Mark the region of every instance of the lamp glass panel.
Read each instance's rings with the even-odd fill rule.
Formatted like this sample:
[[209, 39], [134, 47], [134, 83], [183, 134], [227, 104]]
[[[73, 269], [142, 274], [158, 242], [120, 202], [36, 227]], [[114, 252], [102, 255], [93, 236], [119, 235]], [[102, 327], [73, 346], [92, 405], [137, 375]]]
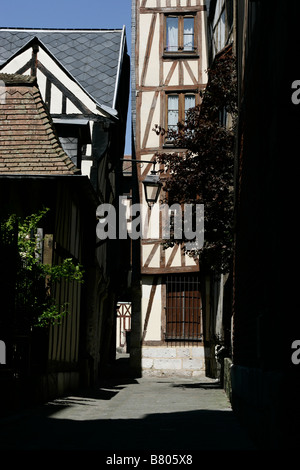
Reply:
[[159, 192], [159, 187], [157, 186], [152, 186], [146, 185], [145, 188], [146, 193], [146, 197], [147, 201], [155, 201], [157, 196], [158, 190]]

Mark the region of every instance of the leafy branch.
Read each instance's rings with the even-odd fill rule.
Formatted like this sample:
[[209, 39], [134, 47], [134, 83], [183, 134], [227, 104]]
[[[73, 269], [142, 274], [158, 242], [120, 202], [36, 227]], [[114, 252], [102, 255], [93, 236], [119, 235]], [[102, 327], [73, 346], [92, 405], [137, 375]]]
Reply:
[[[172, 142], [174, 150], [172, 153], [160, 152], [156, 154], [157, 160], [164, 165], [166, 175], [164, 187], [168, 204], [199, 203], [204, 204], [205, 210], [205, 239], [203, 248], [188, 253], [194, 257], [199, 257], [202, 263], [216, 272], [228, 272], [232, 262], [233, 236], [233, 184], [234, 162], [234, 130], [237, 113], [237, 94], [235, 64], [235, 59], [229, 46], [215, 61], [208, 73], [209, 79], [200, 105], [187, 111], [186, 121], [178, 123], [176, 130], [166, 131], [158, 125], [153, 130], [158, 134], [167, 135], [168, 142]], [[166, 247], [176, 243], [182, 244], [184, 249], [184, 240], [175, 240], [171, 238], [164, 243]], [[226, 116], [231, 118], [225, 122], [219, 116]], [[176, 151], [177, 148], [185, 149], [184, 153]]]
[[64, 259], [60, 265], [55, 265], [43, 264], [41, 261], [42, 252], [40, 246], [42, 241], [38, 239], [37, 229], [41, 221], [48, 213], [49, 209], [44, 209], [36, 213], [28, 216], [23, 220], [15, 214], [12, 214], [4, 220], [1, 221], [0, 234], [1, 232], [2, 243], [8, 243], [12, 238], [14, 233], [17, 233], [17, 244], [16, 248], [17, 254], [15, 300], [15, 307], [19, 321], [24, 327], [46, 327], [52, 324], [58, 324], [61, 320], [68, 312], [68, 303], [58, 304], [53, 294], [55, 285], [63, 281], [70, 282], [74, 281], [82, 284], [84, 272], [81, 265], [75, 262], [70, 258]]

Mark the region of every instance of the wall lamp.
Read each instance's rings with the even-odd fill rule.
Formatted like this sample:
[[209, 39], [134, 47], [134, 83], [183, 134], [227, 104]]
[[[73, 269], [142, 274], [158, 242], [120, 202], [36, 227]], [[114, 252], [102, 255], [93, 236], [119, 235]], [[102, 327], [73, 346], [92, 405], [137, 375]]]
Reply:
[[[157, 202], [161, 189], [163, 185], [159, 177], [159, 172], [155, 170], [156, 160], [153, 160], [153, 168], [150, 174], [147, 175], [143, 181], [144, 191], [146, 201], [150, 209]], [[149, 164], [149, 161], [129, 159], [121, 159], [122, 161], [133, 162], [138, 164], [145, 163]]]

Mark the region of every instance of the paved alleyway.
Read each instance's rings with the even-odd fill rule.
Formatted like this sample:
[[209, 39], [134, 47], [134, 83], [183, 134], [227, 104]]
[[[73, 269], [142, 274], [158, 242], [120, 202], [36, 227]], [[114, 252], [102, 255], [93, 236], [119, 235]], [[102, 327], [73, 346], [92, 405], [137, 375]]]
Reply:
[[205, 378], [201, 379], [163, 378], [122, 379], [112, 378], [103, 382], [97, 389], [55, 400], [46, 404], [0, 420], [0, 451], [7, 450], [101, 450], [110, 455], [131, 451], [154, 451], [180, 453], [208, 450], [256, 450], [248, 439], [245, 432], [239, 425], [224, 392], [215, 382]]

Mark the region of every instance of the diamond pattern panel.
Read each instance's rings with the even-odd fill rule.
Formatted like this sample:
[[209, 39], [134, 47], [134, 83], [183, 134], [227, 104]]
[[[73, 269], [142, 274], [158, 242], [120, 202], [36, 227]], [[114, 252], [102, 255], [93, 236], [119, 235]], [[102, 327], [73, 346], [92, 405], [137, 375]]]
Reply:
[[112, 107], [118, 67], [120, 45], [122, 34], [122, 30], [83, 30], [79, 31], [73, 30], [16, 30], [4, 28], [0, 30], [0, 66], [21, 48], [25, 46], [28, 42], [36, 36], [49, 50], [55, 57], [81, 85], [98, 103]]

